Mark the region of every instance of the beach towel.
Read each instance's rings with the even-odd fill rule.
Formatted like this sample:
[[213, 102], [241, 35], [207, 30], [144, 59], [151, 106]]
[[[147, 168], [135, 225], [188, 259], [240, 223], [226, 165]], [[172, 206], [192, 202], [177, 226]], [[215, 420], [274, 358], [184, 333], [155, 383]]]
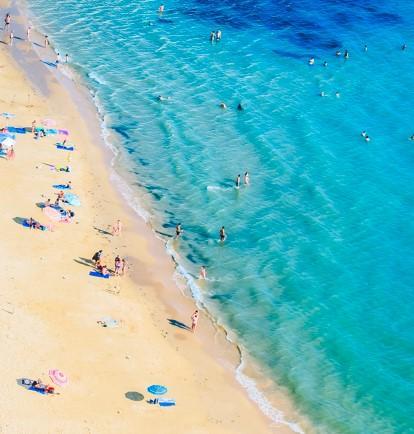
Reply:
[[51, 186], [56, 189], [71, 189], [71, 186], [67, 185], [60, 184], [56, 184], [56, 185]]
[[109, 274], [105, 275], [104, 275], [97, 271], [90, 271], [89, 274], [90, 276], [95, 277], [103, 278], [107, 279], [111, 276]]
[[33, 387], [34, 386], [30, 386], [30, 387], [26, 389], [29, 390], [42, 394], [42, 395], [46, 395], [46, 390]]
[[14, 127], [10, 127], [10, 126], [6, 128], [10, 133], [25, 134], [26, 134], [26, 128]]
[[69, 132], [68, 131], [63, 129], [59, 129], [58, 132], [59, 134], [67, 136], [69, 135]]
[[56, 148], [61, 150], [74, 151], [75, 148], [72, 146], [67, 146], [60, 144], [56, 144]]
[[159, 398], [158, 400], [158, 404], [163, 407], [171, 406], [175, 406], [176, 404], [176, 403], [174, 399], [164, 398]]
[[70, 193], [66, 193], [64, 196], [64, 201], [71, 205], [76, 206], [80, 206], [81, 204], [79, 197], [77, 195]]
[[53, 129], [48, 129], [46, 130], [46, 134], [50, 135], [54, 135], [58, 134], [58, 130], [56, 129], [55, 129], [51, 128]]

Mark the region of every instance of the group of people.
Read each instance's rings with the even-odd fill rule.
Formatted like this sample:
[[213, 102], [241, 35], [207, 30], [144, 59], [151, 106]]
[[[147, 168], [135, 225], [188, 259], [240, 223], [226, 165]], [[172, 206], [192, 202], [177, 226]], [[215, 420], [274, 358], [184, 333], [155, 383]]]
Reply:
[[103, 250], [99, 250], [92, 256], [92, 260], [94, 264], [95, 270], [104, 276], [107, 276], [111, 274], [115, 276], [122, 276], [126, 274], [127, 268], [127, 264], [126, 260], [122, 258], [118, 255], [115, 257], [114, 264], [114, 270], [115, 271], [111, 272], [106, 265], [102, 263]]
[[217, 42], [221, 40], [222, 38], [222, 34], [221, 30], [216, 30], [218, 31], [211, 31], [210, 34], [210, 41], [212, 42], [217, 41]]

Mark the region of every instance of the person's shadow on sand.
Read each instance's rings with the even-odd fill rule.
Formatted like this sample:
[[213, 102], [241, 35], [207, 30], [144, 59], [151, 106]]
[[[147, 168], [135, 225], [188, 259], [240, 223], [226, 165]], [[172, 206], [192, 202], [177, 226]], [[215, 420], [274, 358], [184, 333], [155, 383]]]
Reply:
[[181, 322], [174, 319], [168, 319], [169, 324], [176, 327], [186, 330], [191, 330], [191, 328], [185, 324]]
[[93, 268], [94, 268], [94, 262], [91, 260], [86, 258], [80, 257], [78, 258], [80, 259], [74, 259], [75, 262], [80, 264], [86, 266]]

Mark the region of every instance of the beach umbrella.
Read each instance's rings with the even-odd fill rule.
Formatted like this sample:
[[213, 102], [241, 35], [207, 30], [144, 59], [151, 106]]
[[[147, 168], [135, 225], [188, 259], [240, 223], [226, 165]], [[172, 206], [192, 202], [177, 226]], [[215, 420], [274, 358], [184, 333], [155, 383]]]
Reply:
[[0, 142], [3, 148], [11, 148], [9, 147], [14, 146], [16, 142], [11, 138], [9, 137], [7, 137], [2, 140], [0, 140]]
[[50, 378], [53, 382], [54, 383], [61, 386], [67, 385], [68, 381], [68, 377], [61, 371], [57, 369], [53, 369], [49, 370], [49, 376]]
[[147, 388], [147, 390], [148, 392], [155, 395], [162, 395], [166, 393], [167, 392], [167, 388], [165, 386], [159, 385], [152, 385]]
[[79, 206], [81, 205], [79, 197], [77, 195], [70, 193], [66, 193], [64, 196], [65, 201], [71, 205], [75, 206]]
[[56, 125], [56, 121], [52, 119], [43, 119], [41, 122], [42, 125], [48, 128], [52, 127]]
[[47, 218], [48, 218], [53, 221], [60, 221], [62, 217], [62, 214], [57, 210], [49, 206], [48, 206], [44, 208], [43, 207], [43, 212]]

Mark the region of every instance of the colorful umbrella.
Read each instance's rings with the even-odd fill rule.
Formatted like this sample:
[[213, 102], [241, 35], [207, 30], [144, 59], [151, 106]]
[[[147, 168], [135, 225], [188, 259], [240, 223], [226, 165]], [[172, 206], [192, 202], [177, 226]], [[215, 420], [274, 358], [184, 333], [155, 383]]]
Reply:
[[52, 369], [50, 370], [49, 371], [49, 376], [52, 381], [56, 384], [62, 386], [67, 385], [68, 381], [68, 378], [64, 373], [57, 369]]
[[7, 137], [2, 140], [0, 140], [0, 142], [3, 148], [10, 148], [10, 147], [15, 145], [15, 140], [9, 137]]
[[81, 205], [79, 197], [77, 195], [70, 193], [66, 193], [64, 196], [65, 201], [71, 205], [75, 206], [79, 206]]
[[43, 208], [43, 212], [46, 216], [48, 218], [51, 220], [56, 221], [60, 221], [62, 217], [62, 214], [57, 210], [49, 206]]
[[167, 392], [167, 388], [165, 386], [159, 385], [152, 385], [147, 388], [148, 393], [149, 392], [155, 395], [162, 395], [166, 393]]

